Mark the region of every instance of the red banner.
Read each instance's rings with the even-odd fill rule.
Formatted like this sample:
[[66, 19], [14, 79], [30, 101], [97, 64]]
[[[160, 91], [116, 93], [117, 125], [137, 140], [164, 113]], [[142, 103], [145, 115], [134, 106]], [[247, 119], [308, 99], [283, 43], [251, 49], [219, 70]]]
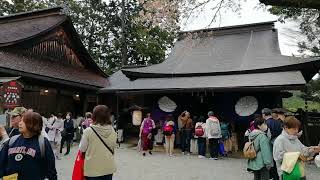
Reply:
[[6, 108], [13, 108], [21, 105], [21, 99], [22, 89], [22, 85], [16, 81], [11, 81], [3, 84], [3, 89], [2, 87], [3, 96], [2, 94], [3, 100], [3, 107]]

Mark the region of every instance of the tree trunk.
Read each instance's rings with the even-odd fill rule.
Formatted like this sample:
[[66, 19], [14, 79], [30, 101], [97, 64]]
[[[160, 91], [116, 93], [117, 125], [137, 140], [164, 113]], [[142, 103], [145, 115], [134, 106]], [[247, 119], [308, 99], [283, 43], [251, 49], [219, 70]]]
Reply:
[[320, 0], [259, 0], [260, 2], [266, 4], [264, 5], [280, 6], [289, 7], [302, 8], [319, 9], [320, 9]]
[[122, 59], [121, 67], [122, 67], [126, 66], [128, 62], [127, 63], [128, 59], [127, 54], [128, 51], [126, 41], [126, 23], [125, 19], [126, 15], [126, 7], [125, 7], [126, 5], [125, 0], [122, 0], [121, 3], [121, 9], [122, 7], [121, 16], [121, 26], [122, 30], [121, 33], [122, 31], [121, 35], [122, 33], [121, 41], [122, 45], [121, 49]]

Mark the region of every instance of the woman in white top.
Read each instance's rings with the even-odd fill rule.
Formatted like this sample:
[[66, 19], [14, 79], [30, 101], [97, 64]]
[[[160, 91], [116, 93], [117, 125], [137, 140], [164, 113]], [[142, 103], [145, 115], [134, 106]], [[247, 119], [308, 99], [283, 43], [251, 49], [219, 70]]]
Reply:
[[48, 136], [50, 138], [48, 138], [53, 150], [55, 155], [58, 160], [60, 159], [60, 154], [58, 148], [59, 150], [60, 143], [62, 138], [61, 133], [63, 131], [64, 127], [64, 122], [62, 118], [62, 114], [60, 113], [59, 113], [56, 118], [53, 114], [48, 120], [47, 125], [48, 129], [49, 127]]

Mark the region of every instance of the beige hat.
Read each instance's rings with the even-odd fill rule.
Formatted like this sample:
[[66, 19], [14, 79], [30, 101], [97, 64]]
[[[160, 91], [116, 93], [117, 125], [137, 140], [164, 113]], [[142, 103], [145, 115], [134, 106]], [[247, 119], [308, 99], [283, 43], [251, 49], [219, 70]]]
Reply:
[[26, 108], [22, 107], [16, 107], [11, 111], [7, 113], [12, 116], [16, 116], [24, 114], [27, 110]]

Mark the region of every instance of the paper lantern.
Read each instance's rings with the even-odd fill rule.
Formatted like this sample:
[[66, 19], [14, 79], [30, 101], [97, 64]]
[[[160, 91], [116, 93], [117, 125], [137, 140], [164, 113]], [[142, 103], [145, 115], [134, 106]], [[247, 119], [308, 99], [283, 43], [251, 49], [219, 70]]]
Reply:
[[138, 126], [140, 126], [142, 122], [142, 111], [138, 110], [134, 110], [132, 114], [132, 119], [133, 125]]

